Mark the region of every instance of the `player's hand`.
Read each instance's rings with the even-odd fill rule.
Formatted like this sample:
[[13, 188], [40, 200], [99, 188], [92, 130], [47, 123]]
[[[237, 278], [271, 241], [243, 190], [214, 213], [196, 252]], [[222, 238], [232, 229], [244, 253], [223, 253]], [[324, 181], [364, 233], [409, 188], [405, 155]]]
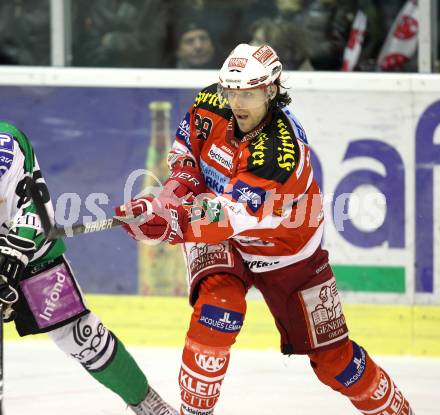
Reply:
[[140, 221], [130, 219], [123, 227], [134, 239], [139, 240], [149, 239], [166, 241], [172, 244], [183, 242], [183, 234], [186, 230], [188, 226], [190, 212], [183, 206], [192, 202], [195, 197], [205, 192], [206, 186], [203, 178], [199, 170], [191, 159], [184, 159], [189, 162], [181, 162], [174, 164], [173, 170], [170, 176], [164, 184], [158, 197], [149, 196], [133, 199], [125, 205], [120, 206], [115, 209], [116, 215], [121, 218], [128, 217], [142, 217]]
[[187, 164], [175, 166], [170, 176], [166, 181], [159, 197], [160, 199], [164, 194], [168, 197], [171, 193], [181, 200], [181, 203], [185, 201], [190, 201], [195, 197], [202, 193], [204, 193], [206, 188], [204, 180], [198, 168], [193, 165]]
[[141, 222], [137, 224], [132, 221], [122, 226], [135, 240], [158, 240], [175, 244], [184, 242], [183, 235], [188, 227], [190, 211], [180, 204], [172, 204], [173, 199], [168, 197], [159, 198], [147, 197], [138, 199], [134, 199], [125, 205], [120, 206], [115, 209], [116, 215], [121, 218], [129, 216], [134, 216], [146, 218]]
[[35, 252], [35, 243], [27, 239], [11, 234], [9, 235], [0, 237], [0, 301], [5, 305], [5, 311], [4, 313], [5, 319], [11, 319], [11, 305], [15, 303], [18, 299], [17, 287], [21, 277], [25, 269]]

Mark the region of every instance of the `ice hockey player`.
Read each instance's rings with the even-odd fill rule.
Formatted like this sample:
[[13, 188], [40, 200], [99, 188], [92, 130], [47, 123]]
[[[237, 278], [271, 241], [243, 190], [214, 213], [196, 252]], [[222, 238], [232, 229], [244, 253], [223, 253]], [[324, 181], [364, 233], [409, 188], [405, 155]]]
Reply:
[[[313, 175], [309, 146], [303, 127], [287, 106], [292, 101], [280, 84], [282, 65], [275, 51], [268, 44], [259, 47], [240, 44], [230, 54], [220, 69], [219, 82], [200, 91], [178, 128], [174, 145], [169, 157], [171, 175], [160, 195], [130, 202], [116, 210], [120, 216], [129, 211], [137, 215], [152, 207], [154, 213], [141, 225], [125, 225], [125, 229], [136, 239], [161, 239], [172, 244], [183, 243], [187, 261], [191, 303], [193, 311], [183, 351], [179, 380], [181, 391], [181, 415], [209, 415], [213, 413], [228, 366], [230, 351], [242, 326], [246, 311], [245, 295], [250, 285], [255, 285], [261, 292], [273, 316], [281, 338], [281, 352], [287, 355], [298, 354], [308, 355], [313, 369], [320, 381], [348, 398], [357, 410], [366, 415], [413, 415], [408, 401], [385, 370], [377, 365], [362, 346], [350, 339], [334, 275], [328, 261], [328, 252], [321, 247], [324, 223], [321, 192]], [[188, 195], [181, 205], [177, 201], [188, 193], [194, 200], [193, 208], [187, 209]]]
[[3, 305], [5, 321], [13, 321], [20, 336], [46, 332], [59, 348], [83, 366], [87, 372], [99, 382], [120, 396], [137, 415], [177, 415], [176, 411], [165, 402], [149, 384], [146, 377], [124, 345], [100, 320], [98, 316], [88, 309], [71, 268], [64, 254], [66, 248], [62, 240], [46, 241], [33, 201], [27, 196], [26, 184], [29, 177], [35, 180], [48, 208], [53, 212], [49, 194], [32, 147], [26, 135], [12, 124], [0, 121], [0, 301]]

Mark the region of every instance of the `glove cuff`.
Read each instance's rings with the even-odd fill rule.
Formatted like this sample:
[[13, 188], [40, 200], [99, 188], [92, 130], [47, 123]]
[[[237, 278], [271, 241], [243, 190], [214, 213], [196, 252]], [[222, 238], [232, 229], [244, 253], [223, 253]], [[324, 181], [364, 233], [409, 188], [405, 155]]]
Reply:
[[8, 234], [5, 238], [7, 242], [7, 244], [23, 252], [24, 253], [29, 253], [27, 252], [33, 253], [34, 250], [35, 252], [36, 247], [34, 241], [31, 240], [17, 235], [12, 234]]
[[26, 266], [27, 266], [34, 254], [36, 247], [34, 241], [22, 237], [17, 235], [9, 234], [5, 236], [0, 237], [0, 253], [11, 256], [16, 258]]

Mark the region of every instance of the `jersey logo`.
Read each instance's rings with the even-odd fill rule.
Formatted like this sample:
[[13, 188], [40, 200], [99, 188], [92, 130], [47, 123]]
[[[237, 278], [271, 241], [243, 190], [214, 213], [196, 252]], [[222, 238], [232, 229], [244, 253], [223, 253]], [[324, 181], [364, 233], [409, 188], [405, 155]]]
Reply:
[[5, 173], [8, 171], [12, 164], [13, 159], [13, 155], [6, 152], [0, 150], [0, 177]]
[[303, 142], [296, 137], [291, 123], [285, 118], [282, 112], [280, 116], [274, 117], [269, 125], [264, 128], [251, 142], [248, 148], [251, 155], [247, 159], [248, 171], [259, 177], [281, 183], [285, 183], [290, 177], [294, 171], [298, 170], [298, 163], [301, 163], [301, 151], [300, 146], [304, 147]]
[[0, 133], [0, 177], [9, 170], [12, 164], [14, 156], [13, 157], [14, 142], [13, 137], [8, 134], [4, 133]]
[[366, 368], [366, 354], [364, 349], [353, 342], [353, 357], [351, 361], [345, 369], [339, 374], [335, 377], [337, 381], [347, 388], [351, 386], [357, 382], [362, 376]]
[[268, 60], [272, 58], [275, 54], [272, 48], [271, 48], [267, 45], [262, 45], [258, 50], [254, 52], [252, 56], [262, 64], [264, 65]]
[[258, 167], [263, 166], [265, 162], [268, 157], [269, 146], [267, 142], [269, 138], [267, 133], [261, 131], [255, 140], [253, 140], [250, 146], [251, 156], [249, 162], [252, 166], [256, 166]]
[[195, 99], [193, 107], [196, 111], [197, 114], [197, 109], [203, 109], [215, 114], [229, 121], [232, 115], [232, 111], [225, 105], [228, 103], [226, 98], [219, 99], [217, 92], [217, 83], [215, 83], [199, 92]]
[[245, 261], [245, 263], [248, 267], [251, 270], [264, 268], [268, 268], [273, 266], [279, 264], [280, 261], [272, 261], [270, 262], [258, 260], [253, 260], [255, 261]]
[[[227, 103], [227, 99], [220, 100], [216, 90], [209, 91], [210, 87], [198, 93], [195, 99], [194, 107], [202, 107], [202, 108], [212, 106], [210, 107], [216, 108], [223, 109]], [[201, 104], [205, 104], [203, 107]]]
[[213, 144], [209, 150], [208, 153], [209, 158], [213, 160], [219, 164], [223, 167], [228, 170], [232, 170], [232, 165], [233, 157], [220, 148]]
[[228, 67], [229, 68], [237, 68], [241, 69], [245, 68], [248, 61], [248, 59], [246, 58], [232, 58], [229, 60]]
[[253, 212], [255, 213], [264, 202], [266, 197], [266, 193], [264, 189], [257, 187], [253, 187], [239, 180], [234, 184], [231, 194], [233, 199], [240, 203], [246, 203]]
[[13, 137], [8, 134], [4, 133], [0, 133], [0, 149], [11, 151], [13, 151], [13, 146], [14, 148], [13, 141]]
[[211, 373], [220, 371], [224, 366], [227, 362], [227, 357], [218, 357], [210, 355], [200, 354], [202, 353], [195, 353], [195, 360], [198, 366], [202, 369], [206, 371]]
[[289, 172], [293, 170], [297, 164], [298, 156], [298, 147], [295, 142], [286, 125], [281, 118], [277, 120], [278, 134], [277, 136], [278, 140], [278, 145], [277, 149], [279, 152], [277, 159], [278, 166], [283, 169]]
[[217, 331], [233, 333], [240, 331], [243, 324], [243, 314], [241, 313], [208, 304], [203, 304], [200, 317], [198, 322]]
[[230, 179], [212, 167], [202, 160], [200, 160], [200, 165], [202, 174], [204, 178], [206, 184], [215, 194], [220, 195], [224, 193], [224, 190], [227, 184], [229, 183]]

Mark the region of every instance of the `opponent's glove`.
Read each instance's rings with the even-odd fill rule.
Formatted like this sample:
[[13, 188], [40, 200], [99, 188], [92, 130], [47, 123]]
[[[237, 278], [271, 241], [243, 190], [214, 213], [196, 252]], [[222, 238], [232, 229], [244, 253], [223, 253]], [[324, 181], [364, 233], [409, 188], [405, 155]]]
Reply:
[[146, 198], [134, 199], [125, 205], [115, 208], [115, 212], [118, 217], [147, 215], [145, 221], [139, 224], [131, 222], [122, 226], [135, 240], [144, 240], [148, 239], [165, 241], [174, 244], [185, 242], [183, 236], [188, 226], [189, 222], [190, 211], [181, 205], [175, 205], [159, 198], [145, 197]]
[[18, 300], [17, 286], [26, 267], [33, 256], [35, 251], [35, 242], [16, 235], [9, 234], [9, 235], [0, 237], [0, 300], [5, 306], [4, 317], [7, 322], [13, 319], [11, 306]]

